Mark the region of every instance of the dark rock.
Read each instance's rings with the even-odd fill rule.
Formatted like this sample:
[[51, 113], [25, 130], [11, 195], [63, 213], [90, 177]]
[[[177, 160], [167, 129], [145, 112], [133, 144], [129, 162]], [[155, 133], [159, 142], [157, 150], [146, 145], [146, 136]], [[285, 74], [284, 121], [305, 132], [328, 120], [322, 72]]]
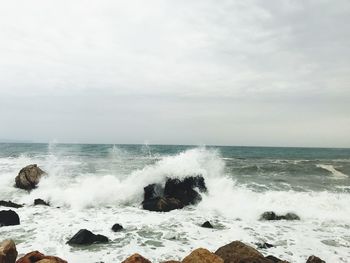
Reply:
[[265, 212], [261, 215], [260, 220], [300, 220], [300, 217], [297, 215], [293, 213], [288, 213], [284, 215], [275, 215], [277, 214], [271, 211], [267, 211], [269, 212]]
[[113, 231], [116, 232], [123, 230], [123, 226], [117, 223], [113, 225], [112, 228]]
[[84, 229], [80, 229], [67, 243], [70, 245], [89, 245], [95, 243], [106, 243], [109, 241], [108, 238], [102, 235], [96, 235], [91, 232], [91, 231]]
[[310, 256], [307, 261], [306, 263], [325, 263], [325, 261], [315, 256]]
[[201, 226], [201, 227], [208, 228], [214, 228], [210, 222], [208, 221], [204, 222]]
[[167, 179], [164, 190], [164, 196], [167, 197], [175, 198], [181, 201], [181, 203], [185, 206], [199, 202], [201, 198], [200, 194], [193, 188], [198, 188], [202, 192], [206, 191], [207, 189], [204, 182], [204, 178], [200, 176], [194, 177], [187, 177], [183, 180], [175, 179]]
[[35, 199], [34, 201], [34, 205], [39, 205], [50, 206], [50, 204], [49, 203], [44, 201], [45, 200], [39, 199]]
[[19, 208], [23, 207], [23, 205], [17, 204], [11, 201], [7, 201], [1, 200], [0, 202], [0, 206], [15, 208]]
[[35, 189], [41, 178], [45, 173], [44, 171], [39, 168], [36, 164], [32, 164], [25, 167], [21, 169], [19, 173], [15, 179], [15, 187], [27, 190], [30, 190]]
[[179, 209], [183, 208], [183, 204], [178, 200], [174, 198], [161, 197], [157, 197], [149, 200], [147, 200], [142, 203], [143, 205], [143, 209], [151, 211], [162, 212], [168, 212], [175, 209]]
[[18, 214], [15, 212], [11, 210], [4, 210], [0, 211], [0, 227], [3, 226], [18, 225], [20, 224], [20, 220]]
[[180, 209], [188, 205], [198, 203], [201, 199], [201, 195], [194, 189], [197, 189], [201, 192], [207, 191], [204, 180], [203, 176], [190, 176], [192, 177], [187, 177], [182, 180], [168, 178], [163, 189], [160, 184], [150, 184], [144, 188], [144, 199], [142, 203], [144, 209], [152, 211], [160, 211], [165, 212], [170, 211], [176, 209]]
[[284, 261], [274, 256], [270, 255], [265, 258], [268, 259], [272, 262], [270, 263], [289, 263], [286, 261]]
[[258, 249], [266, 249], [274, 247], [275, 246], [266, 242], [262, 243], [256, 243]]
[[262, 254], [255, 249], [239, 241], [234, 241], [220, 248], [214, 253], [223, 259], [225, 263], [271, 263], [271, 261], [270, 260], [265, 258]]

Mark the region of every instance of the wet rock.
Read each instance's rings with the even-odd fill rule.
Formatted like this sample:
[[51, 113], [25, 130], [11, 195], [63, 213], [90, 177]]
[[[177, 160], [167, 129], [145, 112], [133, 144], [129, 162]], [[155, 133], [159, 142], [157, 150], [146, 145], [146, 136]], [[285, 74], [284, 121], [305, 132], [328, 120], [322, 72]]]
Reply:
[[206, 249], [202, 248], [199, 248], [195, 250], [189, 255], [183, 259], [182, 263], [224, 263], [224, 260], [220, 257], [219, 256], [212, 253]]
[[324, 263], [326, 262], [321, 259], [313, 255], [314, 256], [310, 256], [306, 262], [307, 263]]
[[283, 260], [271, 255], [270, 255], [265, 258], [271, 261], [271, 263], [290, 263], [288, 262]]
[[4, 210], [0, 211], [0, 227], [3, 226], [19, 225], [20, 224], [20, 220], [18, 214], [15, 212], [11, 210]]
[[133, 255], [129, 257], [123, 261], [121, 262], [124, 263], [150, 263], [152, 262], [142, 256], [138, 254], [133, 254]]
[[257, 248], [260, 249], [266, 249], [274, 247], [275, 246], [269, 243], [265, 242], [263, 243], [256, 243]]
[[49, 206], [51, 205], [47, 202], [41, 199], [35, 199], [34, 201], [34, 205], [40, 205]]
[[91, 231], [84, 229], [80, 229], [67, 243], [67, 244], [72, 245], [89, 245], [95, 243], [106, 243], [109, 241], [107, 237], [102, 235], [97, 235], [93, 234]]
[[11, 201], [7, 201], [1, 200], [0, 202], [0, 206], [15, 208], [19, 208], [23, 207], [23, 205], [17, 204]]
[[18, 253], [16, 249], [16, 246], [13, 240], [4, 240], [4, 241], [0, 243], [0, 263], [15, 263]]
[[112, 226], [112, 230], [115, 232], [122, 231], [123, 230], [123, 226], [117, 223]]
[[33, 251], [29, 253], [18, 259], [16, 263], [66, 263], [68, 262], [58, 257], [52, 256], [47, 256], [43, 254], [38, 251]]
[[208, 221], [204, 222], [201, 226], [201, 227], [206, 228], [214, 228], [210, 222]]
[[269, 212], [265, 212], [261, 215], [260, 220], [300, 220], [300, 217], [297, 215], [293, 213], [288, 213], [284, 215], [278, 215], [275, 213], [271, 211], [267, 211]]
[[255, 249], [239, 241], [234, 241], [220, 248], [214, 253], [223, 259], [225, 263], [249, 263], [247, 262], [254, 263], [271, 263], [271, 261], [270, 260], [265, 258], [262, 254]]
[[25, 167], [21, 169], [19, 173], [15, 179], [15, 187], [27, 190], [30, 190], [35, 189], [41, 178], [45, 173], [44, 171], [39, 168], [36, 164], [32, 164]]
[[166, 182], [164, 188], [159, 184], [150, 184], [144, 188], [144, 199], [142, 203], [143, 209], [152, 211], [165, 212], [170, 211], [176, 209], [180, 209], [187, 205], [194, 204], [200, 201], [201, 197], [196, 188], [201, 192], [207, 191], [204, 180], [203, 176], [190, 176], [192, 177], [187, 177], [182, 180], [178, 179], [173, 179], [169, 178]]
[[174, 198], [158, 197], [148, 200], [143, 202], [143, 209], [151, 211], [162, 212], [168, 212], [175, 209], [181, 209], [183, 208], [183, 204], [178, 200]]

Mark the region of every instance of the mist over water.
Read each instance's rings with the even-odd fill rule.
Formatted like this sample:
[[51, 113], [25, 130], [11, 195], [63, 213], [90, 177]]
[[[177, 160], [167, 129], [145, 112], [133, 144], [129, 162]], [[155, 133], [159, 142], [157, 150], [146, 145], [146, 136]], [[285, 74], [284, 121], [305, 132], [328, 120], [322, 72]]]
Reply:
[[[92, 262], [118, 262], [130, 254], [138, 252], [157, 262], [161, 260], [181, 258], [194, 248], [201, 246], [213, 250], [236, 239], [252, 244], [256, 242], [270, 242], [277, 247], [261, 252], [275, 255], [292, 262], [305, 262], [308, 255], [317, 254], [328, 262], [347, 262], [350, 257], [350, 240], [347, 234], [350, 228], [350, 149], [340, 149], [229, 147], [162, 146], [152, 145], [73, 145], [53, 144], [0, 144], [0, 187], [1, 199], [30, 205], [17, 210], [21, 218], [21, 225], [12, 227], [0, 228], [1, 236], [15, 238], [22, 253], [37, 249], [60, 256], [71, 262], [87, 261]], [[179, 178], [200, 174], [204, 177], [208, 188], [208, 194], [202, 194], [202, 201], [198, 205], [165, 213], [157, 213], [142, 210], [143, 188], [151, 183], [164, 183], [167, 178]], [[40, 181], [39, 187], [30, 193], [13, 187], [15, 177], [21, 168], [34, 162], [49, 174]], [[95, 245], [89, 248], [80, 249], [68, 247], [65, 243], [79, 228], [86, 228], [110, 238], [112, 242], [107, 245]], [[258, 221], [264, 211], [274, 211], [278, 213], [295, 212], [302, 219], [297, 222], [284, 221], [272, 222]], [[52, 208], [31, 206], [35, 198], [41, 198], [51, 202]], [[115, 233], [109, 229], [116, 222], [123, 224], [127, 231]], [[210, 220], [218, 228], [210, 230], [199, 227], [205, 220]]]

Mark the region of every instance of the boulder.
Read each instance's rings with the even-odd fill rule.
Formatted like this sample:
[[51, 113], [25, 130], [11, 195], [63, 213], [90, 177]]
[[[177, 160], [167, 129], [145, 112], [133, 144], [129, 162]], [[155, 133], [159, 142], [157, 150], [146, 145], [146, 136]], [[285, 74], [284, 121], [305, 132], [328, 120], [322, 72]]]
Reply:
[[157, 197], [149, 200], [147, 200], [142, 203], [143, 205], [143, 209], [151, 211], [162, 212], [168, 212], [175, 209], [179, 209], [183, 208], [183, 204], [178, 200], [174, 198], [161, 197]]
[[84, 229], [80, 229], [67, 243], [67, 244], [72, 245], [89, 245], [95, 243], [106, 243], [109, 241], [107, 237], [102, 235], [97, 235], [93, 234], [91, 231]]
[[265, 212], [260, 216], [260, 220], [294, 220], [300, 220], [300, 217], [297, 215], [293, 213], [288, 213], [284, 215], [275, 215], [277, 214], [271, 211], [267, 211], [269, 212]]
[[115, 232], [122, 231], [123, 230], [123, 226], [117, 223], [112, 226], [112, 230]]
[[204, 222], [201, 226], [201, 227], [206, 228], [214, 228], [210, 222], [208, 221]]
[[189, 255], [183, 259], [182, 263], [224, 263], [224, 260], [220, 257], [211, 252], [206, 249], [202, 248], [199, 248], [195, 250]]
[[47, 173], [42, 170], [35, 164], [33, 164], [25, 167], [21, 169], [19, 173], [15, 179], [15, 187], [27, 190], [31, 190], [35, 188], [39, 182], [42, 176]]
[[325, 263], [325, 261], [313, 255], [309, 257], [306, 263]]
[[121, 262], [124, 263], [150, 263], [152, 262], [142, 256], [136, 253], [137, 254], [134, 254], [123, 261]]
[[13, 240], [4, 240], [4, 241], [0, 243], [0, 263], [15, 263], [18, 253], [16, 249], [16, 246]]
[[247, 262], [254, 263], [271, 263], [271, 261], [270, 260], [265, 258], [262, 254], [255, 249], [239, 241], [234, 241], [220, 248], [214, 253], [223, 259], [225, 263], [249, 263]]
[[52, 256], [47, 256], [43, 254], [38, 251], [33, 251], [29, 253], [18, 259], [16, 263], [34, 263], [38, 262], [43, 263], [66, 263], [68, 262], [58, 257]]
[[11, 201], [7, 201], [1, 200], [0, 202], [0, 206], [15, 208], [19, 208], [23, 207], [23, 205], [17, 204]]
[[194, 204], [200, 201], [201, 197], [197, 190], [197, 189], [201, 192], [207, 191], [204, 180], [203, 176], [190, 176], [192, 177], [187, 177], [182, 180], [178, 179], [174, 179], [168, 178], [165, 184], [164, 188], [159, 184], [150, 184], [144, 188], [144, 199], [142, 203], [143, 209], [152, 211], [165, 212], [170, 211], [176, 209], [180, 209], [187, 205]]
[[0, 227], [3, 226], [19, 225], [20, 224], [20, 220], [18, 214], [15, 212], [11, 210], [4, 210], [0, 211]]
[[37, 205], [39, 205], [49, 206], [51, 205], [47, 202], [41, 199], [35, 199], [34, 202], [35, 207]]

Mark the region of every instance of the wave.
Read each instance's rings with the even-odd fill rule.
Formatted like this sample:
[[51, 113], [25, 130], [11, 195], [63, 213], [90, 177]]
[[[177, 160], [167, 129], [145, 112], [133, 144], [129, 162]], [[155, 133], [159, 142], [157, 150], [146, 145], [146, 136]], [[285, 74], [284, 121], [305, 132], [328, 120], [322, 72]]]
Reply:
[[349, 177], [347, 175], [335, 169], [333, 165], [319, 164], [315, 166], [317, 166], [318, 167], [328, 171], [332, 174], [333, 177], [337, 179], [345, 178]]

